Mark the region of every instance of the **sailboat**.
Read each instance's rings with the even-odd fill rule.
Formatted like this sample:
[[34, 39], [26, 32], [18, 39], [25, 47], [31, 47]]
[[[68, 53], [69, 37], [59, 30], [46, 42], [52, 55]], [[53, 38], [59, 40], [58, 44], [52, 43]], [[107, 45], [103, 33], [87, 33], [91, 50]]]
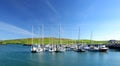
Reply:
[[[53, 38], [51, 37], [49, 40], [49, 44], [50, 44], [49, 48], [49, 52], [55, 52], [55, 48], [53, 44]], [[51, 36], [53, 35], [51, 32]]]
[[[38, 33], [39, 37], [39, 43], [38, 41], [39, 44], [38, 45], [37, 52], [42, 52], [43, 50], [43, 49], [40, 44], [40, 43], [40, 27], [38, 31], [39, 31]], [[42, 26], [42, 30], [43, 30], [43, 24]], [[42, 31], [42, 32], [43, 32], [44, 31]], [[42, 36], [42, 38], [43, 38], [43, 37]]]
[[33, 43], [34, 45], [33, 38], [33, 25], [32, 28], [32, 40], [31, 51], [32, 53], [36, 53], [37, 52], [37, 48], [35, 47], [34, 47]]
[[91, 32], [90, 40], [91, 46], [89, 47], [89, 51], [94, 52], [98, 52], [99, 50], [100, 49], [96, 46], [92, 45], [93, 43], [92, 39], [93, 33]]
[[59, 25], [59, 45], [56, 45], [55, 50], [55, 52], [64, 52], [66, 50], [64, 49], [66, 48], [62, 47], [61, 42], [61, 25]]
[[[85, 52], [85, 48], [84, 50], [83, 45], [81, 45], [77, 44], [77, 46], [75, 50], [77, 52]], [[78, 40], [80, 40], [80, 27], [79, 29], [78, 36]], [[79, 43], [79, 42], [78, 41], [78, 43]]]
[[53, 44], [51, 46], [50, 44], [49, 51], [50, 52], [55, 52], [56, 50], [56, 49]]

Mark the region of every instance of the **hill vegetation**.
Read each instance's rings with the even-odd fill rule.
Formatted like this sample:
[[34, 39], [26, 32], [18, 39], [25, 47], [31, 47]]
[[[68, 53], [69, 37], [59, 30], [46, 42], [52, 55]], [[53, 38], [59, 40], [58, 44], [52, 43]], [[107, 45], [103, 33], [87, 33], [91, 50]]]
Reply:
[[[85, 40], [76, 40], [61, 38], [61, 40], [58, 39], [60, 38], [54, 38], [50, 37], [52, 38], [42, 38], [44, 39], [40, 38], [33, 38], [33, 43], [36, 44], [43, 44], [41, 43], [48, 44], [61, 44], [59, 43], [64, 44], [74, 44], [78, 43], [89, 44], [93, 43], [94, 44], [107, 44], [107, 41], [101, 41], [89, 40], [83, 39]], [[0, 44], [32, 44], [32, 38], [26, 38], [22, 39], [18, 39], [8, 40], [4, 40], [0, 41]]]

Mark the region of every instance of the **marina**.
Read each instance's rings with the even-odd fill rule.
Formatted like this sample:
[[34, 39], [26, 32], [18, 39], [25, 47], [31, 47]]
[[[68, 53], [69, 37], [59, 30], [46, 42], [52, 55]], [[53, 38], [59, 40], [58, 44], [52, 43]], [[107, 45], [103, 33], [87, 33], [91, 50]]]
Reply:
[[86, 45], [78, 44], [68, 45], [70, 44], [66, 45], [60, 45], [62, 44], [57, 45], [55, 44], [51, 45], [47, 44], [49, 45], [37, 45], [31, 46], [31, 51], [32, 53], [43, 52], [47, 52], [45, 51], [50, 52], [62, 52], [69, 51], [82, 52], [90, 51], [91, 52], [107, 52], [108, 49], [109, 48], [104, 45]]
[[[59, 41], [59, 44], [52, 44], [54, 43], [52, 39], [52, 42], [50, 39], [52, 38], [49, 39], [49, 43], [52, 43], [50, 44], [45, 45], [44, 42], [44, 25], [42, 24], [41, 30], [42, 28], [41, 33], [42, 37], [41, 42], [40, 41], [40, 39], [39, 39], [38, 40], [39, 45], [38, 43], [35, 47], [34, 42], [33, 38], [34, 39], [33, 33], [34, 35], [34, 30], [32, 25], [32, 34], [31, 45], [32, 43], [31, 48], [31, 52], [34, 53], [42, 52], [46, 51], [53, 52], [65, 52], [67, 48], [68, 49], [72, 51], [79, 52], [84, 52], [88, 51], [93, 52], [107, 52], [108, 48], [107, 49], [106, 45], [94, 45], [93, 41], [92, 40], [93, 34], [91, 31], [90, 40], [90, 45], [80, 44], [81, 43], [77, 42], [76, 43], [72, 45], [68, 44], [65, 44], [65, 45], [61, 43], [61, 24], [59, 24], [59, 39], [58, 37]], [[78, 42], [80, 40], [80, 28], [79, 26], [78, 37]], [[40, 35], [40, 30], [38, 30], [38, 34], [39, 38], [40, 38], [41, 38]], [[40, 44], [41, 43], [43, 44]]]

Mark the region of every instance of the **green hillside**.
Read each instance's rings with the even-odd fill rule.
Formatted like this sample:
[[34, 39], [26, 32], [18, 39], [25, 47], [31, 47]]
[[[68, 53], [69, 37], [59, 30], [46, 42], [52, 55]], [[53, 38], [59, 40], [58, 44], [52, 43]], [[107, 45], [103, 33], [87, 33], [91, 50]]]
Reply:
[[[97, 41], [91, 40], [93, 41], [89, 40], [75, 40], [69, 39], [61, 38], [61, 44], [73, 44], [77, 43], [90, 44], [92, 42], [94, 44], [105, 44], [108, 42], [106, 41]], [[30, 38], [26, 38], [22, 39], [18, 39], [8, 40], [0, 41], [0, 44], [32, 44], [32, 39]], [[56, 44], [60, 44], [59, 38], [42, 38], [44, 39], [40, 38], [34, 38], [33, 41], [34, 44], [42, 44], [42, 39], [44, 42], [44, 44], [53, 44], [51, 43]]]

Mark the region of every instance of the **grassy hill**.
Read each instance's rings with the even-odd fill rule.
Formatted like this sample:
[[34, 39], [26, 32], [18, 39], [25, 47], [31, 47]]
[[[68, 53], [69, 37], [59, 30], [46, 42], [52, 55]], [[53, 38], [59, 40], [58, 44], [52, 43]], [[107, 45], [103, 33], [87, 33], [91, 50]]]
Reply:
[[[83, 39], [85, 40], [75, 40], [69, 39], [61, 38], [61, 44], [72, 44], [79, 43], [90, 44], [91, 42], [95, 44], [105, 44], [108, 42], [106, 41], [99, 41], [89, 40]], [[0, 41], [0, 44], [32, 44], [32, 39], [30, 38], [26, 38], [22, 39], [16, 39], [8, 40]], [[56, 44], [60, 44], [59, 38], [43, 38], [44, 42], [44, 44], [53, 44], [51, 43]], [[34, 44], [42, 44], [42, 38], [34, 38], [33, 41]]]

